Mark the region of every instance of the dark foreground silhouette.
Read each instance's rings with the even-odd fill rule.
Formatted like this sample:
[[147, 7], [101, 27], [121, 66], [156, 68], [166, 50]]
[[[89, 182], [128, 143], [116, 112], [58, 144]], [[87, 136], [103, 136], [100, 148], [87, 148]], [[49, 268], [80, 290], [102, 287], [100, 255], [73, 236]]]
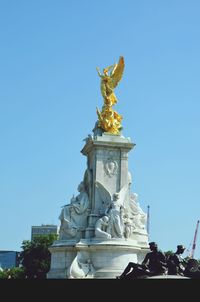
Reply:
[[130, 262], [126, 268], [128, 271], [128, 267], [130, 268], [129, 272], [120, 276], [117, 277], [117, 279], [137, 279], [156, 278], [166, 278], [164, 279], [171, 278], [183, 278], [196, 279], [200, 279], [200, 266], [197, 260], [195, 259], [189, 259], [186, 264], [185, 267], [184, 273], [178, 274], [180, 273], [168, 273], [168, 266], [167, 268], [163, 273], [159, 274], [160, 273], [151, 272], [145, 265], [136, 263]]

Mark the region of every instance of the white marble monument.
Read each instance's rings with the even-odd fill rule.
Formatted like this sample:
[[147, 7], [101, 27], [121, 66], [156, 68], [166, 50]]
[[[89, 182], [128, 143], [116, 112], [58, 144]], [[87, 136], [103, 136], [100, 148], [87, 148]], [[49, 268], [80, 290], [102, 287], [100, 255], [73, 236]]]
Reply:
[[[111, 93], [105, 96], [105, 91], [101, 91], [104, 98], [104, 103], [101, 114], [98, 110], [98, 115], [99, 119], [96, 124], [92, 134], [85, 139], [85, 144], [81, 152], [87, 159], [87, 165], [83, 178], [78, 187], [78, 195], [72, 197], [70, 203], [63, 207], [59, 217], [60, 221], [59, 239], [50, 247], [51, 257], [51, 265], [50, 270], [46, 276], [50, 279], [77, 279], [81, 278], [104, 279], [116, 278], [116, 276], [120, 275], [129, 261], [141, 263], [145, 255], [149, 251], [148, 238], [146, 227], [147, 214], [141, 209], [137, 199], [138, 194], [131, 192], [132, 178], [128, 166], [128, 153], [135, 145], [130, 138], [122, 137], [120, 124], [115, 122], [115, 117], [119, 122], [119, 118], [112, 109], [114, 97], [112, 89]], [[114, 66], [115, 70], [122, 76], [124, 66], [122, 56], [116, 66]], [[114, 113], [114, 119], [110, 119], [110, 129], [106, 128], [108, 124], [108, 117], [101, 118], [106, 113]], [[112, 74], [108, 75], [108, 71], [104, 71], [106, 77], [112, 78]]]

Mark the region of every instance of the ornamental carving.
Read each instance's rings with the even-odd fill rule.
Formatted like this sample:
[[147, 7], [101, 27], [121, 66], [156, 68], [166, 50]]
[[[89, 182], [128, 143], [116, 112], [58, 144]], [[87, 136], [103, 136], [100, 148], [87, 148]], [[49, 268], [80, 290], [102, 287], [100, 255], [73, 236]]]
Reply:
[[107, 176], [108, 175], [109, 177], [113, 177], [112, 176], [117, 174], [118, 169], [118, 165], [116, 161], [112, 159], [108, 159], [105, 163], [104, 166], [104, 170]]

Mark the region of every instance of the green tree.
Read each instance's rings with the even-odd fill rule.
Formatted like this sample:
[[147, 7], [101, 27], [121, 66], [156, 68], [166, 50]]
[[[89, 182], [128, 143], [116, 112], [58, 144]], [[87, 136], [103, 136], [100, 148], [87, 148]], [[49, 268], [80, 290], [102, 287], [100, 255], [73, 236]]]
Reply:
[[24, 250], [20, 253], [20, 257], [21, 263], [24, 269], [25, 275], [26, 278], [31, 279], [35, 278], [40, 279], [45, 279], [46, 275], [50, 268], [51, 255], [48, 248], [52, 245], [55, 240], [57, 239], [58, 235], [54, 234], [50, 234], [48, 235], [43, 235], [35, 237], [32, 241], [27, 240], [23, 240], [21, 248]]
[[8, 275], [6, 270], [1, 270], [0, 273], [0, 279], [8, 279]]
[[0, 272], [0, 279], [24, 279], [25, 277], [24, 268], [22, 267], [14, 267], [12, 268], [5, 269], [1, 271]]
[[170, 258], [168, 257], [174, 253], [172, 250], [169, 250], [165, 252], [164, 253], [166, 257], [166, 258]]

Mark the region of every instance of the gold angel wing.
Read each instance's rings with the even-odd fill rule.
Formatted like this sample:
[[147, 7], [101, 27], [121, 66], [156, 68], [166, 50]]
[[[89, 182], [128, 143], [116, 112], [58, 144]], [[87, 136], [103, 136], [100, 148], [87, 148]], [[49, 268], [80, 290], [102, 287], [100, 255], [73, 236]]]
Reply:
[[118, 84], [122, 77], [124, 69], [124, 60], [123, 56], [120, 56], [118, 64], [115, 64], [115, 66], [112, 71], [111, 76], [110, 76], [112, 80], [112, 85], [114, 89]]

